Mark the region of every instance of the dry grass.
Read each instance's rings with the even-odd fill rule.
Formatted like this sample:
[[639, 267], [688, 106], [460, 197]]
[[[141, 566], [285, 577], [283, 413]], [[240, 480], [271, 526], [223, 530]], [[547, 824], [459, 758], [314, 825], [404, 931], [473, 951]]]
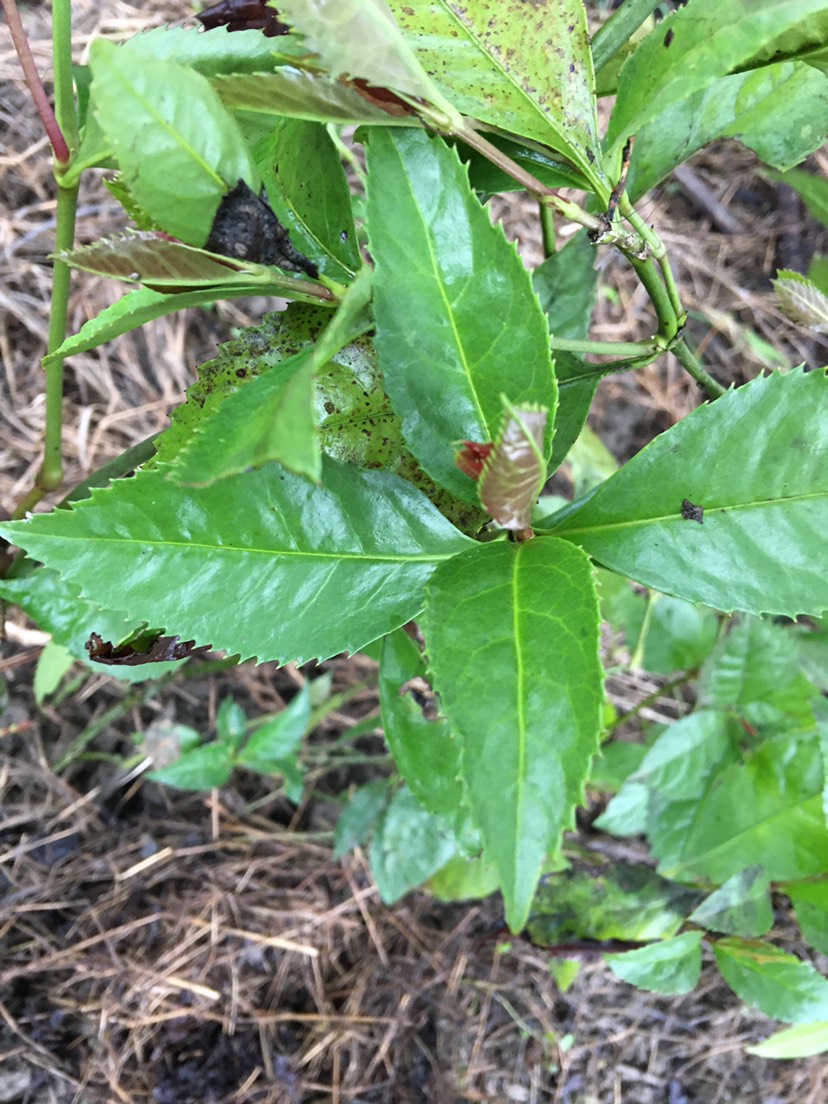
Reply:
[[[0, 667], [9, 695], [0, 728], [0, 1102], [174, 1104], [232, 1101], [241, 1104], [506, 1101], [566, 1104], [776, 1104], [824, 1100], [826, 1072], [819, 1060], [774, 1065], [745, 1055], [742, 1048], [772, 1027], [761, 1017], [748, 1015], [709, 968], [698, 991], [680, 1000], [657, 998], [617, 983], [602, 963], [588, 960], [571, 990], [557, 987], [544, 954], [519, 940], [501, 947], [499, 904], [445, 905], [419, 893], [390, 910], [381, 903], [361, 853], [335, 861], [330, 844], [335, 790], [359, 780], [352, 772], [328, 779], [330, 799], [314, 798], [298, 810], [250, 779], [211, 795], [185, 798], [128, 775], [131, 736], [161, 719], [212, 729], [218, 702], [230, 693], [254, 714], [277, 710], [309, 673], [263, 667], [177, 681], [147, 696], [102, 676], [88, 678], [57, 705], [35, 708], [30, 678], [43, 641], [14, 617]], [[722, 234], [671, 186], [651, 200], [647, 212], [680, 262], [679, 279], [709, 366], [723, 382], [748, 378], [761, 369], [751, 331], [781, 348], [790, 361], [825, 359], [825, 347], [796, 333], [774, 309], [767, 282], [781, 248], [815, 241], [816, 231], [795, 208], [780, 210], [779, 192], [757, 175], [754, 158], [731, 144], [698, 156], [693, 168], [742, 224], [738, 233]], [[0, 161], [0, 504], [10, 510], [29, 487], [39, 460], [43, 407], [39, 360], [45, 350], [54, 206], [46, 146], [27, 102], [4, 26], [0, 28], [0, 118], [5, 134]], [[159, 428], [217, 342], [261, 307], [253, 302], [168, 318], [70, 363], [67, 376], [65, 445], [69, 486]], [[593, 420], [622, 459], [698, 404], [698, 389], [669, 359], [637, 375], [605, 381]], [[651, 317], [636, 282], [609, 254], [601, 259], [605, 287], [596, 315], [596, 333], [609, 341], [646, 336]], [[75, 3], [79, 54], [96, 34], [121, 35], [187, 14], [185, 3], [87, 3]], [[671, 719], [687, 707], [674, 693], [659, 697], [660, 680], [640, 675], [615, 678], [610, 692], [623, 711], [647, 698], [651, 719]], [[79, 241], [90, 241], [115, 227], [119, 209], [98, 181], [88, 181], [80, 198]], [[80, 274], [74, 283], [69, 324], [75, 329], [121, 293], [111, 284]], [[371, 684], [313, 738], [322, 744], [377, 708]], [[48, 66], [49, 12], [38, 4], [24, 13], [42, 70]], [[339, 690], [373, 676], [369, 661], [338, 659], [327, 665]], [[539, 247], [530, 208], [510, 207], [509, 224], [529, 255]], [[74, 745], [93, 748], [100, 760], [78, 759], [59, 777], [49, 766]], [[368, 730], [365, 747], [382, 746]]]

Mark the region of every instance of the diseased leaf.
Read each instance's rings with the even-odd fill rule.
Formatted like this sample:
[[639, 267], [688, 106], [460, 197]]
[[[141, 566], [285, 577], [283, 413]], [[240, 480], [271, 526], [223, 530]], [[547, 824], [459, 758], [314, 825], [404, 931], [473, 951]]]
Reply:
[[333, 77], [343, 76], [363, 79], [376, 89], [390, 89], [416, 104], [441, 129], [452, 130], [462, 127], [461, 114], [450, 104], [427, 75], [404, 38], [385, 0], [316, 0], [311, 6], [304, 0], [282, 0], [279, 9], [284, 18], [303, 34], [308, 48], [319, 55]]
[[765, 935], [773, 927], [774, 916], [770, 896], [770, 883], [762, 865], [749, 867], [733, 875], [699, 905], [689, 917], [690, 921], [709, 930], [748, 937]]
[[726, 937], [714, 943], [714, 951], [719, 969], [726, 982], [742, 1000], [758, 1008], [767, 1015], [789, 1023], [806, 1023], [828, 1019], [828, 981], [810, 965], [766, 942], [759, 940], [744, 940], [737, 937]]
[[133, 195], [144, 211], [169, 233], [196, 246], [204, 245], [222, 196], [241, 179], [257, 191], [257, 171], [235, 121], [203, 75], [172, 62], [152, 60], [99, 38], [92, 44], [90, 62], [93, 74], [92, 93], [97, 117]]
[[242, 180], [223, 198], [213, 222], [206, 246], [209, 251], [236, 259], [276, 266], [286, 271], [304, 273], [312, 278], [318, 277], [318, 267], [293, 246], [287, 230], [279, 221], [264, 195], [257, 195]]
[[391, 120], [397, 125], [421, 126], [418, 117], [391, 115], [386, 107], [371, 99], [357, 87], [333, 79], [323, 74], [309, 72], [289, 66], [282, 66], [274, 72], [220, 76], [213, 81], [213, 86], [225, 106], [236, 111], [256, 112], [266, 118], [292, 118], [324, 123], [386, 126]]
[[424, 658], [413, 641], [402, 628], [384, 638], [380, 663], [379, 688], [384, 734], [400, 774], [422, 806], [431, 813], [444, 814], [455, 813], [462, 801], [462, 786], [459, 780], [459, 745], [446, 720], [438, 715], [439, 701], [430, 702], [433, 712], [428, 713], [429, 699], [423, 695], [431, 689], [425, 680], [426, 666]]
[[776, 292], [780, 307], [791, 321], [816, 333], [828, 333], [828, 297], [808, 278], [794, 271], [780, 269], [772, 283]]
[[376, 344], [388, 396], [401, 419], [407, 444], [429, 476], [454, 494], [476, 504], [476, 487], [454, 464], [454, 445], [459, 441], [492, 442], [501, 426], [503, 392], [512, 404], [535, 403], [548, 407], [550, 432], [557, 398], [546, 322], [519, 257], [470, 190], [464, 166], [442, 140], [418, 131], [372, 130], [368, 147], [369, 187], [367, 217], [371, 251], [375, 261], [375, 294]]
[[692, 991], [698, 983], [701, 969], [701, 932], [691, 931], [624, 954], [605, 955], [604, 959], [616, 977], [647, 991], [671, 995], [681, 995]]
[[604, 200], [610, 192], [602, 169], [596, 114], [593, 71], [585, 9], [581, 0], [559, 0], [541, 9], [518, 0], [478, 0], [472, 5], [439, 0], [426, 6], [409, 4], [406, 0], [391, 0], [391, 8], [425, 69], [462, 113], [557, 150], [574, 163]]
[[513, 406], [504, 400], [504, 424], [493, 449], [486, 459], [478, 483], [480, 499], [490, 516], [502, 527], [508, 530], [521, 531], [529, 529], [533, 510], [546, 478], [546, 466], [543, 452], [547, 413], [545, 409], [525, 405]]
[[205, 486], [219, 479], [276, 461], [294, 472], [318, 482], [321, 470], [321, 448], [315, 406], [315, 374], [344, 346], [366, 329], [370, 322], [364, 310], [370, 294], [370, 269], [364, 268], [315, 344], [274, 366], [228, 396], [214, 414], [200, 421], [194, 438], [179, 456], [169, 474], [176, 482], [193, 486]]
[[545, 877], [534, 899], [527, 931], [534, 944], [549, 947], [568, 942], [586, 940], [600, 942], [615, 940], [642, 942], [670, 937], [677, 932], [700, 897], [699, 892], [663, 878], [646, 866], [614, 861], [610, 866], [577, 866]]
[[[828, 528], [828, 420], [823, 416], [828, 390], [825, 370], [809, 372], [797, 371], [758, 378], [695, 411], [649, 445], [552, 530], [557, 535], [575, 541], [602, 564], [651, 588], [729, 612], [736, 609], [754, 613], [817, 614], [828, 607], [828, 576], [822, 569], [824, 535]], [[702, 525], [689, 511], [702, 509]]]
[[486, 856], [497, 865], [509, 926], [518, 931], [525, 925], [544, 860], [558, 847], [562, 832], [571, 824], [575, 805], [580, 801], [591, 758], [597, 751], [602, 678], [598, 658], [598, 610], [589, 563], [566, 543], [538, 538], [518, 544], [502, 541], [477, 546], [441, 566], [429, 584], [423, 625], [431, 671], [447, 717], [461, 740], [461, 769], [473, 820], [482, 833]]
[[269, 134], [257, 144], [253, 153], [272, 206], [280, 220], [291, 232], [295, 245], [316, 263], [322, 272], [334, 279], [350, 281], [361, 265], [351, 205], [351, 197], [339, 154], [326, 128], [322, 124], [294, 119], [282, 119], [275, 123]]
[[320, 488], [273, 465], [197, 490], [182, 489], [166, 481], [163, 468], [117, 482], [68, 511], [61, 510], [2, 526], [7, 535], [103, 605], [122, 606], [130, 618], [164, 624], [168, 631], [247, 657], [285, 661], [356, 650], [416, 616], [422, 605], [424, 584], [438, 562], [467, 548], [469, 544], [415, 488], [389, 473], [360, 471], [325, 460]]

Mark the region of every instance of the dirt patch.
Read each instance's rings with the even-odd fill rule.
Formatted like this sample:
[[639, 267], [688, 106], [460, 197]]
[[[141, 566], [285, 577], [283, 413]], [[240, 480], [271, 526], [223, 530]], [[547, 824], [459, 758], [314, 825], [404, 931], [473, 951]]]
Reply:
[[[709, 967], [697, 992], [679, 1000], [653, 997], [616, 982], [603, 963], [588, 960], [567, 992], [555, 982], [547, 956], [519, 940], [504, 942], [499, 901], [446, 905], [421, 892], [388, 909], [378, 897], [362, 853], [335, 860], [330, 839], [340, 799], [370, 768], [338, 765], [318, 775], [314, 795], [298, 809], [253, 776], [238, 777], [222, 792], [188, 797], [165, 790], [132, 773], [137, 755], [132, 735], [163, 719], [213, 731], [217, 705], [230, 694], [254, 715], [281, 709], [305, 679], [330, 672], [337, 691], [364, 684], [312, 739], [322, 750], [362, 723], [355, 747], [363, 756], [382, 755], [373, 667], [368, 659], [336, 659], [322, 669], [199, 669], [145, 690], [127, 687], [108, 676], [72, 673], [59, 702], [36, 708], [30, 687], [43, 640], [14, 613], [0, 659], [0, 1097], [0, 1103], [291, 1104], [330, 1101], [360, 1104], [478, 1101], [659, 1104], [815, 1102], [824, 1098], [826, 1074], [822, 1060], [772, 1064], [744, 1054], [744, 1048], [776, 1026], [745, 1011]], [[692, 170], [739, 225], [724, 229], [714, 206], [671, 184], [643, 205], [668, 245], [691, 317], [691, 330], [713, 374], [724, 384], [750, 378], [766, 366], [771, 343], [792, 363], [825, 361], [826, 344], [798, 334], [776, 312], [768, 284], [776, 262], [828, 244], [796, 203], [763, 177], [751, 155], [727, 143], [694, 158]], [[54, 200], [45, 145], [23, 89], [5, 27], [0, 27], [0, 110], [6, 137], [0, 156], [0, 503], [10, 510], [29, 486], [39, 460], [43, 410], [40, 360], [46, 342]], [[67, 486], [158, 430], [215, 344], [274, 304], [250, 301], [164, 319], [93, 353], [73, 358], [67, 377]], [[604, 381], [592, 421], [621, 460], [698, 405], [699, 391], [670, 357], [641, 372]], [[636, 282], [609, 252], [604, 254], [595, 335], [619, 342], [648, 336], [653, 321]], [[126, 35], [188, 13], [181, 3], [95, 4], [74, 4], [79, 53], [97, 33]], [[79, 241], [89, 241], [117, 227], [118, 208], [100, 182], [89, 180], [80, 199]], [[70, 323], [74, 329], [121, 294], [118, 286], [80, 274], [74, 282]], [[629, 709], [658, 690], [659, 680], [619, 676], [609, 688], [620, 708]], [[510, 230], [529, 254], [538, 247], [532, 204], [508, 205]], [[39, 4], [23, 13], [42, 68], [48, 63], [50, 13]], [[687, 708], [681, 698], [655, 696], [647, 711], [668, 720]]]

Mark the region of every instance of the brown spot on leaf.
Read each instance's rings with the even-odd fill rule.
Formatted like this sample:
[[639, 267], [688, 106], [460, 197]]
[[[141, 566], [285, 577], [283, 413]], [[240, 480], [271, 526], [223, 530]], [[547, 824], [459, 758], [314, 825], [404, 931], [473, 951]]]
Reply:
[[686, 498], [682, 500], [681, 509], [681, 517], [685, 520], [691, 520], [703, 524], [704, 507], [693, 503]]

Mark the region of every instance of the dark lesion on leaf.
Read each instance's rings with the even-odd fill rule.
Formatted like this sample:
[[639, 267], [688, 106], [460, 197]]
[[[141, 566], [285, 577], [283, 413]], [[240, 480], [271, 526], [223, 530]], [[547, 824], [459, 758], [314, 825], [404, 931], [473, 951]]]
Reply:
[[205, 30], [211, 30], [224, 26], [231, 32], [245, 30], [260, 29], [267, 38], [288, 34], [290, 30], [289, 26], [279, 20], [277, 11], [267, 6], [266, 0], [223, 0], [195, 14], [195, 18], [200, 21]]
[[239, 260], [279, 267], [287, 271], [303, 273], [313, 278], [318, 277], [318, 269], [310, 260], [293, 247], [286, 228], [281, 224], [263, 194], [259, 197], [244, 181], [239, 180], [237, 184], [222, 200], [215, 217], [205, 248], [209, 251]]
[[439, 717], [439, 699], [428, 681], [424, 678], [418, 676], [411, 679], [400, 687], [400, 697], [409, 694], [420, 709], [427, 720], [434, 721]]
[[128, 643], [116, 646], [111, 641], [105, 641], [97, 632], [92, 632], [85, 647], [91, 661], [106, 665], [121, 666], [135, 666], [153, 663], [176, 661], [209, 652], [213, 645], [195, 646], [195, 640], [181, 642], [178, 636], [166, 637], [157, 633], [138, 636]]
[[693, 503], [688, 499], [684, 498], [681, 504], [681, 517], [685, 520], [697, 521], [699, 524], [703, 524], [704, 507]]

